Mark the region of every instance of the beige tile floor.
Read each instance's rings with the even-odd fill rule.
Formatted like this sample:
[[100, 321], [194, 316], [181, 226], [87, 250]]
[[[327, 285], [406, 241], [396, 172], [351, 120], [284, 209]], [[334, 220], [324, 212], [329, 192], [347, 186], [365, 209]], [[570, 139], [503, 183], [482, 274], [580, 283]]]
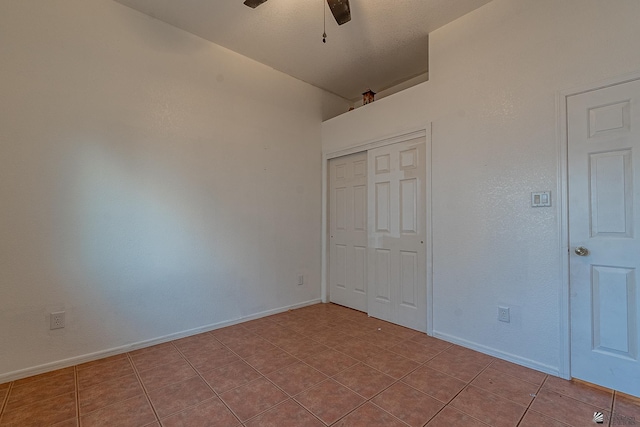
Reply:
[[640, 400], [617, 392], [557, 378], [442, 341], [411, 330], [368, 317], [363, 313], [332, 304], [318, 304], [128, 353], [0, 385], [0, 426], [133, 426], [247, 426], [367, 426], [447, 426], [594, 426], [593, 415], [597, 410], [605, 414], [605, 425], [640, 425]]

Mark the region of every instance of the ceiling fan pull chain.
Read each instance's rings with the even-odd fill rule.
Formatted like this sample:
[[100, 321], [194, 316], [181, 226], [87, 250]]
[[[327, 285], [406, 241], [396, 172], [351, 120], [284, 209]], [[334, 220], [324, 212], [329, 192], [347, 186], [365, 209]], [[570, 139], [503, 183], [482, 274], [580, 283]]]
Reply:
[[326, 8], [324, 2], [324, 0], [320, 0], [322, 1], [323, 9], [322, 7], [323, 13], [323, 43], [326, 43], [327, 34], [326, 33]]

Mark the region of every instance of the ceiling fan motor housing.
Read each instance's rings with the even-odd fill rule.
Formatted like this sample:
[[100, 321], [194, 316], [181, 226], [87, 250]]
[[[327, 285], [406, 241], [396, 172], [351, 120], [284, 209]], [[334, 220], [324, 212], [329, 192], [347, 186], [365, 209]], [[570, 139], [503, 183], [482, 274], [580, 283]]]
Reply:
[[258, 7], [258, 6], [267, 1], [268, 0], [245, 0], [244, 4], [249, 7], [254, 8]]

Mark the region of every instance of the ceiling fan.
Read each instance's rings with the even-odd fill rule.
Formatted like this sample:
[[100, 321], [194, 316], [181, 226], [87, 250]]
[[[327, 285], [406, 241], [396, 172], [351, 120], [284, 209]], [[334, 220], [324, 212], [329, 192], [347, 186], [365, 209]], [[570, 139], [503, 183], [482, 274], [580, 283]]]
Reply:
[[[338, 25], [342, 25], [350, 21], [351, 19], [349, 0], [326, 0], [334, 17]], [[244, 3], [247, 7], [255, 8], [268, 0], [245, 0]]]

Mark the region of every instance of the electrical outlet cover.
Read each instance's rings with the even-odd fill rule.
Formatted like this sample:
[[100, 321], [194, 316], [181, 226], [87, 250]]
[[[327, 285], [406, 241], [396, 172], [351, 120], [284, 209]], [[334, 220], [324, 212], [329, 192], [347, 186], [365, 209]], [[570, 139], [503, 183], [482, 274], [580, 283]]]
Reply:
[[509, 323], [510, 321], [510, 311], [509, 307], [499, 306], [498, 309], [498, 320], [500, 321]]
[[50, 313], [50, 330], [65, 328], [65, 311], [60, 311], [62, 312], [58, 312]]

